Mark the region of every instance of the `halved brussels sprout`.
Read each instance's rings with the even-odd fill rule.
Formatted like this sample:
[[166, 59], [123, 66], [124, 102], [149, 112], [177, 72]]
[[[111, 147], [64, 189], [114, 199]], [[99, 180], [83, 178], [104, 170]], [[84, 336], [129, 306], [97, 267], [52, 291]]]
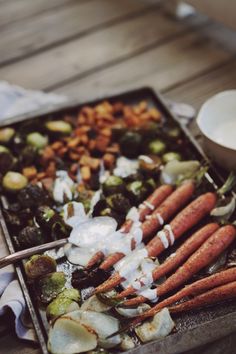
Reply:
[[0, 144], [5, 144], [9, 143], [15, 134], [15, 130], [13, 128], [8, 127], [0, 129]]
[[162, 157], [162, 159], [165, 164], [171, 161], [175, 160], [180, 161], [182, 158], [180, 154], [176, 152], [169, 152], [165, 153]]
[[35, 279], [40, 277], [49, 273], [55, 272], [57, 266], [56, 261], [52, 258], [46, 255], [33, 255], [25, 264], [24, 266], [27, 277], [31, 279]]
[[27, 135], [26, 140], [27, 144], [32, 146], [36, 148], [37, 149], [42, 149], [48, 145], [48, 137], [43, 135], [38, 132], [32, 132]]
[[20, 205], [27, 208], [36, 207], [43, 204], [47, 201], [48, 197], [44, 189], [43, 189], [37, 185], [28, 184], [26, 187], [21, 190], [20, 191], [17, 196], [18, 202], [19, 200]]
[[81, 301], [81, 296], [79, 290], [72, 288], [66, 288], [68, 289], [64, 289], [57, 297], [58, 298], [67, 298], [74, 301], [79, 302]]
[[136, 204], [144, 200], [147, 195], [148, 191], [143, 181], [135, 181], [131, 183], [130, 183], [126, 186], [129, 196]]
[[66, 278], [64, 273], [62, 272], [54, 272], [46, 275], [40, 278], [35, 285], [36, 289], [36, 292], [39, 299], [42, 303], [48, 303], [58, 296], [57, 295], [64, 289], [64, 287], [66, 282]]
[[148, 144], [148, 152], [152, 154], [158, 155], [163, 154], [166, 149], [166, 144], [164, 142], [159, 139], [156, 139], [152, 141]]
[[68, 123], [64, 121], [60, 120], [54, 120], [56, 121], [51, 121], [46, 123], [45, 125], [48, 131], [53, 133], [57, 133], [61, 135], [67, 135], [71, 133], [72, 131], [72, 126]]
[[46, 315], [48, 320], [52, 320], [59, 316], [60, 316], [73, 311], [79, 310], [79, 304], [74, 301], [70, 299], [66, 298], [56, 298], [49, 304], [46, 310]]
[[131, 207], [129, 200], [122, 195], [124, 194], [119, 193], [108, 196], [106, 199], [107, 205], [114, 210], [125, 214], [128, 212]]
[[72, 319], [69, 315], [66, 315], [55, 320], [55, 321], [50, 328], [49, 332], [48, 341], [48, 350], [53, 354], [73, 354], [85, 352], [95, 349], [97, 345], [97, 334], [91, 328], [77, 320]]
[[136, 157], [139, 153], [140, 148], [142, 140], [142, 138], [140, 134], [136, 132], [128, 131], [122, 137], [119, 142], [122, 155], [126, 156], [127, 157], [132, 158]]
[[28, 181], [26, 177], [20, 173], [12, 171], [8, 171], [3, 178], [2, 182], [3, 188], [9, 192], [16, 192], [22, 189], [27, 186]]
[[120, 177], [112, 175], [113, 176], [109, 176], [103, 184], [102, 187], [103, 191], [105, 195], [109, 195], [117, 193], [121, 193], [124, 191], [125, 185], [123, 179]]
[[11, 169], [13, 165], [14, 161], [14, 159], [9, 149], [2, 145], [0, 145], [0, 171], [3, 173], [5, 173]]
[[145, 322], [136, 328], [135, 331], [140, 340], [145, 343], [156, 339], [160, 339], [168, 335], [173, 329], [175, 325], [171, 317], [168, 309], [166, 307], [162, 310], [153, 317], [153, 319]]
[[20, 248], [28, 248], [42, 244], [45, 242], [45, 238], [39, 228], [35, 226], [26, 226], [25, 228], [21, 230], [19, 234], [16, 238], [16, 240]]

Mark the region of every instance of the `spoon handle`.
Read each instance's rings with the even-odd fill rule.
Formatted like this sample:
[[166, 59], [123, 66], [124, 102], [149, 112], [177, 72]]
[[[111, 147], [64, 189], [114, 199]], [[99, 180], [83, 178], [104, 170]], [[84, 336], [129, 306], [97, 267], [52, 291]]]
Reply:
[[38, 253], [40, 253], [44, 251], [58, 247], [64, 246], [68, 241], [66, 237], [65, 239], [62, 239], [54, 241], [37, 246], [23, 250], [16, 252], [2, 258], [0, 258], [0, 269], [6, 266], [14, 263], [18, 261]]

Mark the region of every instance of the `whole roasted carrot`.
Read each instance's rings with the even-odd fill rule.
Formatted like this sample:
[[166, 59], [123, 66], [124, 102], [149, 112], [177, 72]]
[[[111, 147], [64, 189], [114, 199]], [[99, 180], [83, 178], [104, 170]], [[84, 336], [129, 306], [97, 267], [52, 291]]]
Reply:
[[167, 307], [188, 296], [195, 296], [206, 292], [210, 290], [229, 283], [236, 281], [236, 267], [230, 268], [214, 274], [205, 278], [199, 280], [185, 287], [179, 291], [175, 294], [167, 298], [156, 305], [135, 319], [133, 324], [140, 323], [148, 317], [152, 317], [162, 309], [165, 307]]
[[[216, 195], [213, 193], [205, 193], [196, 199], [192, 202], [177, 215], [171, 222], [168, 229], [171, 230], [175, 238], [178, 238], [185, 232], [195, 225], [205, 216], [213, 209], [216, 203]], [[115, 286], [119, 284], [124, 280], [119, 273], [115, 273], [106, 281], [102, 284], [96, 288], [96, 292], [105, 292], [111, 289]], [[154, 237], [155, 241], [152, 243], [150, 241], [146, 248], [148, 256], [153, 257], [158, 256], [165, 248], [161, 240], [158, 235]], [[166, 241], [169, 236], [169, 231], [164, 228], [163, 232], [165, 233]], [[168, 241], [168, 245], [172, 242]]]
[[[169, 273], [175, 269], [181, 264], [192, 254], [202, 245], [204, 241], [210, 237], [219, 227], [219, 225], [215, 223], [210, 223], [203, 227], [197, 231], [191, 236], [178, 248], [176, 252], [165, 260], [165, 262], [158, 266], [152, 271], [152, 275], [153, 281], [157, 280], [163, 276]], [[136, 289], [130, 286], [123, 291], [119, 294], [118, 294], [117, 298], [120, 299], [133, 294], [136, 292]], [[142, 286], [146, 285], [142, 281], [142, 277], [139, 281]]]
[[182, 303], [169, 308], [170, 312], [172, 313], [176, 313], [183, 312], [199, 308], [206, 306], [209, 306], [226, 300], [235, 298], [236, 296], [236, 281], [233, 281], [233, 282], [217, 287], [193, 298]]
[[[170, 185], [161, 185], [160, 187], [156, 188], [154, 192], [138, 207], [139, 221], [142, 222], [144, 221], [146, 216], [152, 213], [154, 209], [158, 207], [173, 191], [173, 187]], [[89, 268], [100, 261], [104, 256], [103, 252], [99, 251], [92, 257], [87, 266], [87, 268]], [[120, 230], [120, 231], [124, 233], [128, 233], [130, 230], [132, 226], [133, 222], [133, 220], [129, 219], [125, 221], [125, 222], [122, 226]]]
[[[187, 203], [191, 198], [193, 194], [195, 187], [193, 181], [188, 181], [183, 184], [179, 187], [171, 194], [168, 196], [160, 206], [156, 208], [150, 216], [150, 218], [145, 220], [141, 227], [143, 234], [143, 239], [145, 239], [158, 230], [158, 229], [163, 223], [167, 221]], [[118, 252], [109, 256], [105, 260], [100, 266], [101, 269], [106, 270], [110, 268], [117, 262], [124, 257], [124, 254]]]
[[[207, 239], [198, 250], [194, 252], [186, 262], [171, 276], [167, 280], [161, 284], [156, 288], [156, 296], [162, 296], [184, 284], [194, 275], [200, 270], [209, 264], [215, 259], [235, 240], [236, 234], [236, 230], [234, 226], [230, 225], [225, 226], [220, 228]], [[125, 301], [123, 305], [126, 306], [135, 306], [146, 301], [147, 300], [144, 296], [140, 295], [132, 299]]]

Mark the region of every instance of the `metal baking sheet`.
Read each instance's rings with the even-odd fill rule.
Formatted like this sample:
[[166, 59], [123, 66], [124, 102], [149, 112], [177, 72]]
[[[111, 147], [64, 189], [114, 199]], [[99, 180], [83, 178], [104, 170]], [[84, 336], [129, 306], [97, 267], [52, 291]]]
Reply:
[[[185, 351], [207, 343], [229, 334], [236, 330], [236, 302], [228, 302], [230, 303], [220, 305], [186, 314], [179, 315], [174, 319], [176, 322], [176, 331], [162, 340], [154, 341], [144, 345], [139, 346], [129, 351], [130, 354], [159, 353], [181, 353]], [[177, 122], [181, 128], [189, 142], [192, 155], [199, 160], [208, 162], [211, 166], [209, 173], [217, 185], [221, 183], [223, 179], [218, 171], [210, 162], [197, 142], [192, 136], [184, 124], [183, 126], [174, 115], [168, 109], [160, 95], [155, 93], [151, 88], [143, 88], [120, 94], [110, 97], [104, 97], [92, 102], [78, 103], [74, 101], [52, 108], [48, 107], [36, 112], [11, 118], [4, 121], [0, 122], [0, 126], [8, 125], [12, 124], [19, 125], [24, 121], [29, 119], [40, 118], [44, 119], [52, 117], [56, 118], [68, 113], [77, 113], [83, 105], [95, 105], [99, 102], [106, 100], [112, 102], [117, 101], [121, 101], [128, 104], [135, 104], [143, 100], [147, 101], [149, 105], [158, 108], [167, 120], [173, 120]], [[43, 354], [47, 354], [47, 333], [43, 317], [30, 293], [24, 273], [21, 261], [16, 266], [16, 272], [24, 294], [41, 349]], [[15, 251], [13, 243], [8, 231], [2, 212], [0, 211], [0, 222], [10, 253]]]

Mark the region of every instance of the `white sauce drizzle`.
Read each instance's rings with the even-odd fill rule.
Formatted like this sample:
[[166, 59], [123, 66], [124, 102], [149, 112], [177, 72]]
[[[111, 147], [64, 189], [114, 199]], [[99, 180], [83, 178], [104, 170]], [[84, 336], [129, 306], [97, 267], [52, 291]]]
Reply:
[[172, 258], [176, 256], [176, 253], [173, 253], [169, 255], [169, 258]]
[[138, 295], [144, 296], [146, 298], [150, 301], [153, 302], [157, 302], [158, 300], [157, 292], [156, 288], [154, 289], [146, 288], [148, 289], [146, 289], [139, 291], [138, 290]]
[[137, 172], [139, 165], [138, 160], [132, 160], [122, 156], [116, 160], [116, 167], [113, 172], [114, 175], [124, 178]]
[[155, 209], [154, 205], [147, 201], [144, 201], [143, 204], [150, 209], [153, 210]]
[[139, 205], [139, 208], [142, 209], [146, 209], [146, 205], [145, 207], [144, 203], [143, 203]]
[[172, 226], [168, 224], [164, 226], [164, 228], [167, 232], [168, 231], [170, 239], [170, 244], [173, 245], [175, 241], [175, 237], [173, 231], [171, 227]]
[[73, 180], [69, 177], [67, 172], [63, 170], [59, 170], [61, 171], [57, 171], [56, 174], [57, 177], [54, 182], [53, 189], [53, 199], [58, 202], [61, 203], [63, 203], [66, 196], [67, 200], [72, 200], [73, 196], [72, 190], [74, 186], [74, 184]]
[[165, 249], [169, 247], [169, 242], [167, 237], [164, 231], [159, 231], [157, 235], [160, 239]]
[[146, 162], [147, 163], [153, 163], [153, 160], [148, 156], [144, 155], [140, 155], [139, 158], [140, 159]]
[[139, 221], [139, 213], [137, 208], [136, 207], [132, 207], [129, 211], [126, 217], [126, 220], [132, 220], [134, 222]]
[[164, 224], [164, 220], [159, 212], [158, 214], [157, 212], [156, 216], [161, 226], [162, 225]]

